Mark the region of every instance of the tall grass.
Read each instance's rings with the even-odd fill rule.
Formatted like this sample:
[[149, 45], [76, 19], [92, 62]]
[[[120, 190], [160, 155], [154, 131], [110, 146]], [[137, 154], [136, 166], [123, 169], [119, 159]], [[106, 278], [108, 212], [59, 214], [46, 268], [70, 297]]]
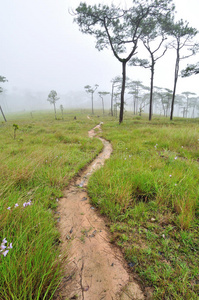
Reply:
[[116, 122], [107, 120], [103, 126], [103, 136], [113, 144], [113, 153], [109, 161], [107, 161], [103, 169], [98, 170], [91, 178], [89, 182], [89, 193], [94, 204], [99, 207], [101, 213], [108, 215], [112, 222], [113, 239], [125, 249], [126, 257], [131, 263], [147, 285], [154, 286], [154, 299], [197, 299], [198, 291], [198, 278], [199, 274], [196, 270], [198, 263], [198, 243], [199, 189], [199, 123], [194, 120], [177, 120], [172, 123], [164, 119], [155, 120], [151, 122], [141, 119], [128, 119], [119, 126]]
[[[85, 115], [77, 114], [77, 120], [73, 120], [73, 115], [67, 115], [64, 120], [54, 120], [53, 115], [42, 113], [33, 113], [33, 119], [27, 115], [11, 116], [12, 120], [1, 125], [0, 130], [0, 216], [0, 242], [1, 246], [0, 261], [0, 299], [4, 300], [17, 299], [51, 299], [60, 281], [62, 274], [61, 264], [65, 257], [59, 257], [58, 246], [60, 242], [56, 226], [59, 219], [55, 210], [58, 198], [62, 196], [62, 192], [74, 175], [90, 161], [95, 157], [102, 147], [100, 141], [88, 139], [87, 131], [95, 125], [97, 121], [88, 121]], [[13, 122], [19, 126], [14, 140], [13, 131]], [[4, 256], [6, 250], [10, 251]]]

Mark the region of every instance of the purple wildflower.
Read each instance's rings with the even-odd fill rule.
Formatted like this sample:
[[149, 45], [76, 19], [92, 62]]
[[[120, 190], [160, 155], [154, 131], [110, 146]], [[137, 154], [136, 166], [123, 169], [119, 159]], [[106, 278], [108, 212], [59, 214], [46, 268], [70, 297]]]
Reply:
[[8, 248], [11, 249], [13, 248], [12, 244], [11, 242]]
[[5, 250], [3, 253], [4, 257], [8, 254], [9, 250]]
[[7, 243], [7, 241], [5, 237], [2, 242], [3, 244]]
[[6, 246], [2, 243], [0, 247], [2, 252], [4, 250], [6, 249]]
[[12, 208], [10, 207], [6, 208], [9, 210]]
[[30, 200], [27, 202], [23, 203], [23, 207], [25, 207], [31, 205], [31, 200]]
[[17, 202], [15, 205], [15, 208], [19, 206]]
[[12, 249], [13, 247], [12, 248], [12, 243], [10, 243], [10, 244], [7, 248], [7, 249], [6, 251], [6, 246], [5, 245], [7, 242], [6, 238], [4, 238], [0, 247], [1, 250], [0, 249], [0, 253], [1, 251], [2, 253], [4, 257], [8, 254], [9, 250], [8, 249]]

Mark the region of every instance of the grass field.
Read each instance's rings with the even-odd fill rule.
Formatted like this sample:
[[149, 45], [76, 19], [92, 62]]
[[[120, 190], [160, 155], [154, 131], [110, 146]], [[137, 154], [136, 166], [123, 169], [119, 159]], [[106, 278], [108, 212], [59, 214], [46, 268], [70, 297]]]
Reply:
[[[163, 119], [154, 118], [152, 122], [139, 118], [126, 117], [124, 124], [118, 125], [118, 120], [109, 117], [88, 119], [86, 114], [76, 112], [65, 114], [64, 120], [54, 120], [54, 115], [49, 113], [34, 112], [32, 116], [28, 114], [11, 115], [8, 122], [0, 124], [0, 242], [1, 246], [0, 263], [0, 299], [4, 300], [51, 299], [61, 279], [63, 257], [59, 258], [59, 234], [56, 228], [59, 217], [56, 213], [57, 202], [64, 188], [74, 176], [100, 152], [102, 145], [97, 139], [89, 139], [87, 132], [100, 121], [104, 121], [102, 135], [112, 143], [113, 153], [103, 168], [94, 173], [90, 179], [88, 188], [92, 201], [110, 220], [110, 229], [112, 233], [112, 242], [117, 243], [123, 250], [130, 267], [133, 271], [138, 273], [144, 286], [153, 287], [153, 299], [198, 299], [199, 287], [199, 245], [198, 233], [199, 223], [199, 125], [198, 120], [177, 119], [173, 122]], [[78, 120], [73, 120], [75, 114]]]
[[[87, 120], [86, 115], [76, 114], [78, 120], [74, 120], [74, 113], [65, 115], [65, 120], [54, 120], [54, 114], [34, 113], [32, 119], [29, 114], [8, 116], [9, 121], [0, 125], [0, 217], [0, 242], [1, 246], [0, 259], [0, 300], [51, 299], [61, 278], [61, 265], [62, 261], [59, 256], [59, 234], [56, 228], [56, 224], [59, 220], [55, 210], [57, 205], [58, 198], [62, 196], [62, 192], [69, 182], [78, 172], [82, 168], [95, 157], [102, 148], [101, 141], [89, 139], [87, 131], [97, 124], [97, 121]], [[17, 125], [15, 140], [13, 123]]]
[[113, 144], [113, 153], [106, 165], [92, 176], [89, 182], [89, 194], [93, 203], [100, 209], [101, 213], [106, 214], [110, 219], [110, 229], [113, 234], [113, 241], [122, 247], [126, 258], [132, 270], [138, 273], [143, 282], [143, 286], [150, 286], [154, 289], [153, 299], [199, 299], [199, 242], [198, 233], [199, 223], [198, 219], [199, 215], [199, 125], [198, 120], [186, 120], [178, 119], [173, 122], [163, 119], [155, 119], [151, 122], [139, 118], [129, 119], [119, 126], [117, 121], [105, 122], [103, 126], [103, 136]]

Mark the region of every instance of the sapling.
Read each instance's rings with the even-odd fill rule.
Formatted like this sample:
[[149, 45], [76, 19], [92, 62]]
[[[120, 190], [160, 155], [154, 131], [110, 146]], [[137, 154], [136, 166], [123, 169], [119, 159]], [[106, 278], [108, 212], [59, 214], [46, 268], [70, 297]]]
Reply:
[[16, 132], [19, 128], [19, 127], [17, 124], [13, 124], [14, 132], [14, 140], [16, 137]]

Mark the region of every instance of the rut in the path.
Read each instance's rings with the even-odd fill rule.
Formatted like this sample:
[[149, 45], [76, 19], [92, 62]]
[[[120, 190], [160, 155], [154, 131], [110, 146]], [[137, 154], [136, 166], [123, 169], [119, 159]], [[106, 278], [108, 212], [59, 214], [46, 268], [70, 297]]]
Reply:
[[[58, 212], [60, 215], [60, 221], [58, 225], [62, 241], [61, 250], [63, 254], [67, 253], [68, 257], [68, 261], [65, 266], [65, 275], [56, 295], [56, 300], [76, 299], [87, 300], [114, 300], [145, 299], [144, 295], [139, 286], [133, 279], [132, 275], [129, 275], [127, 265], [119, 249], [110, 244], [110, 240], [106, 225], [103, 219], [89, 203], [89, 199], [86, 191], [86, 187], [89, 177], [95, 170], [103, 165], [105, 160], [109, 158], [112, 151], [111, 144], [107, 141], [100, 138], [104, 145], [104, 149], [92, 163], [88, 167], [78, 180], [64, 192], [64, 198], [60, 199], [59, 203]], [[95, 128], [101, 129], [99, 125], [89, 132], [90, 137], [95, 137]]]

